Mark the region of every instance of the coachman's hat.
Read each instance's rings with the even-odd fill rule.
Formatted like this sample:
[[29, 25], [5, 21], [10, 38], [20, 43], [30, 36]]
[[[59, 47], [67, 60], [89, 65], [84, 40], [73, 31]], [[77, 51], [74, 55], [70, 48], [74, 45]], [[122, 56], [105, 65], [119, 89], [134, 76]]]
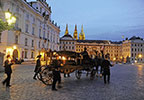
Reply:
[[41, 56], [42, 55], [38, 55], [37, 58], [40, 58]]

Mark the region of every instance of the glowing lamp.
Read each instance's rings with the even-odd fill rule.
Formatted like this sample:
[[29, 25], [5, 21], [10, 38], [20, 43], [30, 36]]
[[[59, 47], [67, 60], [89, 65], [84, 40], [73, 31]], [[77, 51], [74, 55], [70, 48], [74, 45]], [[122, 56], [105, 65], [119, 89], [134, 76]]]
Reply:
[[10, 19], [7, 20], [8, 25], [10, 25], [14, 22]]
[[113, 58], [114, 62], [116, 59], [117, 58]]
[[140, 54], [137, 56], [140, 58], [142, 58], [142, 55]]
[[137, 63], [137, 60], [135, 60], [135, 63]]
[[10, 19], [11, 17], [12, 16], [10, 12], [5, 12], [5, 17], [6, 19]]
[[15, 23], [16, 21], [16, 17], [14, 16], [11, 17], [12, 23]]
[[63, 55], [62, 60], [66, 60], [66, 59]]
[[17, 48], [14, 44], [13, 49], [17, 49]]
[[53, 55], [56, 55], [56, 52], [54, 52]]
[[59, 59], [61, 59], [61, 56], [59, 56]]

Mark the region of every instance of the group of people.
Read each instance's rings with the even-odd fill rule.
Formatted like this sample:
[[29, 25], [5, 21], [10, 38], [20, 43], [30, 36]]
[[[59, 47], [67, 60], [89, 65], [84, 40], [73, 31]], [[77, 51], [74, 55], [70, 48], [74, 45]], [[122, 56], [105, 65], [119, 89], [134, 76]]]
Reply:
[[104, 80], [105, 85], [107, 82], [109, 85], [110, 81], [110, 67], [111, 67], [115, 65], [110, 63], [108, 55], [106, 55], [104, 56], [102, 52], [102, 58], [98, 58], [96, 55], [95, 59], [91, 59], [89, 56], [86, 48], [83, 49], [85, 50], [81, 53], [83, 57], [83, 64], [87, 64], [88, 61], [92, 61], [94, 63], [93, 66], [96, 67], [96, 74], [98, 74], [99, 66], [101, 67], [100, 70], [100, 76], [101, 78], [103, 74]]
[[[108, 56], [105, 56], [105, 57], [101, 62], [97, 60], [96, 69], [98, 72], [98, 66], [101, 66], [101, 72], [103, 72], [104, 80], [105, 85], [106, 83], [110, 83], [110, 67], [113, 66], [108, 59]], [[60, 72], [58, 69], [60, 66], [61, 62], [58, 60], [53, 60], [52, 64], [53, 63], [54, 70], [53, 68], [53, 77], [52, 90], [56, 90], [54, 91], [58, 90], [56, 88], [56, 85], [57, 81], [59, 85], [61, 83], [61, 79]], [[10, 87], [11, 86], [10, 83], [11, 76], [12, 72], [12, 68], [10, 67], [14, 64], [8, 59], [10, 59], [10, 55], [7, 55], [7, 58], [5, 62], [4, 63], [5, 72], [7, 76], [7, 78], [1, 83], [4, 85], [6, 85], [6, 87]], [[40, 58], [41, 60], [41, 55], [37, 56], [36, 66], [34, 71], [35, 73], [33, 77], [33, 79], [37, 80], [36, 79], [37, 74], [41, 71], [41, 63]], [[90, 59], [86, 50], [86, 49], [85, 47], [83, 54], [82, 52], [83, 58], [86, 62], [89, 58]], [[61, 87], [60, 85], [57, 86]], [[95, 59], [97, 59], [96, 57]], [[68, 76], [69, 78], [69, 75]]]

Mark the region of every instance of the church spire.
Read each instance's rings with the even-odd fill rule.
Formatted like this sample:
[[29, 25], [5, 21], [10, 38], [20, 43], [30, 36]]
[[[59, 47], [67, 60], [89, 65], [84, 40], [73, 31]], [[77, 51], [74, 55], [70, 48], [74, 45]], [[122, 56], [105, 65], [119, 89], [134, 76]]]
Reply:
[[68, 35], [69, 34], [68, 29], [68, 24], [66, 24], [66, 28], [65, 35]]
[[85, 40], [85, 35], [83, 27], [83, 26], [82, 24], [81, 33], [79, 35], [79, 40]]
[[77, 25], [75, 25], [75, 30], [73, 36], [74, 39], [78, 40], [78, 36], [76, 35], [78, 35], [77, 30]]

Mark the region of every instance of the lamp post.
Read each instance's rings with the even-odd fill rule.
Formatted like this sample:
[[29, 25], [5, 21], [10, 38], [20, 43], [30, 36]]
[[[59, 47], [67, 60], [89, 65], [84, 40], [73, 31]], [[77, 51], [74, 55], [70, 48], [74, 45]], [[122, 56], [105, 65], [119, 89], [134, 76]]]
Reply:
[[16, 17], [14, 15], [13, 16], [11, 12], [7, 11], [5, 13], [5, 18], [9, 26], [10, 25], [15, 24], [16, 20]]

